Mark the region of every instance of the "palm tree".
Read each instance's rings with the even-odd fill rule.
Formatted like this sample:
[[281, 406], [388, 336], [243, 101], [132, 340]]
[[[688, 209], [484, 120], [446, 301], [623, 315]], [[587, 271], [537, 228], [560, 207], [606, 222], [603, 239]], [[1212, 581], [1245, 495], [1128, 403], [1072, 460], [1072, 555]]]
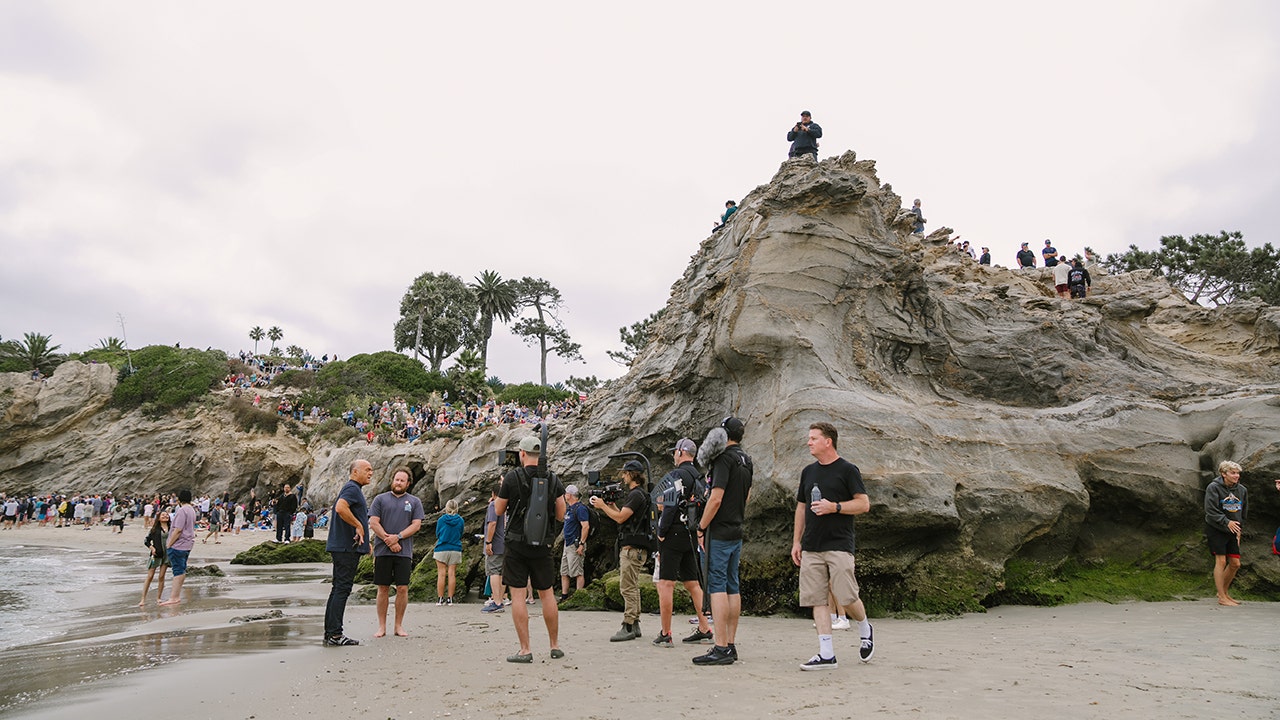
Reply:
[[305, 361], [306, 351], [298, 345], [291, 345], [285, 350], [288, 357], [296, 359], [300, 361]]
[[260, 326], [254, 326], [249, 333], [249, 337], [255, 342], [254, 349], [254, 355], [257, 355], [258, 342], [266, 335]]
[[99, 340], [99, 349], [109, 351], [120, 352], [124, 350], [123, 342], [119, 338], [113, 337], [108, 337]]
[[32, 332], [27, 332], [23, 340], [0, 342], [0, 352], [5, 357], [21, 361], [25, 371], [38, 371], [45, 375], [50, 372], [62, 361], [62, 356], [55, 353], [61, 345], [50, 345], [51, 336]]
[[276, 348], [276, 344], [283, 336], [283, 331], [277, 326], [272, 326], [267, 333], [267, 337], [272, 341], [271, 355], [278, 355], [280, 351]]
[[487, 346], [492, 334], [495, 318], [508, 323], [515, 315], [518, 297], [516, 287], [512, 282], [504, 280], [496, 271], [486, 270], [479, 276], [471, 286], [475, 293], [479, 304], [479, 335], [478, 340], [480, 355], [480, 368], [482, 372], [487, 371]]

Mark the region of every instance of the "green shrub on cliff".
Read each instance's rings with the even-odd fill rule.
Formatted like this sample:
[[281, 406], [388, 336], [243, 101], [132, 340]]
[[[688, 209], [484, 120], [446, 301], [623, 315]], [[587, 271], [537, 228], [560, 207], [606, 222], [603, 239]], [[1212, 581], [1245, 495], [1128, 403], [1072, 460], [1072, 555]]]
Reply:
[[574, 392], [566, 390], [559, 390], [550, 386], [539, 385], [535, 383], [524, 383], [516, 385], [507, 384], [497, 396], [497, 403], [517, 402], [526, 405], [532, 406], [541, 401], [554, 402], [575, 396]]
[[151, 415], [158, 415], [180, 407], [208, 393], [227, 371], [227, 356], [220, 350], [203, 351], [162, 346], [148, 346], [131, 353], [135, 370], [131, 375], [124, 369], [113, 394], [113, 405], [124, 410], [139, 408]]
[[420, 361], [395, 352], [384, 351], [377, 353], [356, 355], [347, 360], [328, 363], [315, 376], [315, 385], [301, 396], [301, 401], [307, 405], [317, 405], [327, 408], [336, 415], [352, 407], [361, 407], [372, 401], [380, 402], [392, 397], [402, 397], [411, 402], [425, 402], [433, 393], [453, 390], [450, 382], [442, 373], [428, 371]]
[[257, 431], [269, 434], [275, 434], [281, 419], [275, 412], [263, 410], [255, 407], [246, 398], [240, 397], [231, 399], [228, 405], [240, 430], [247, 433]]

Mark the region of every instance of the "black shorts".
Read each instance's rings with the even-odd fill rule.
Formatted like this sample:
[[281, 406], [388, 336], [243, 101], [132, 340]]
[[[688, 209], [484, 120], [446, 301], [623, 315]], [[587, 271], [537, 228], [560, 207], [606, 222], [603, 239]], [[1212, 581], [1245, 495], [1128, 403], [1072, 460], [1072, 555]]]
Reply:
[[400, 556], [374, 556], [374, 584], [378, 586], [388, 586], [407, 587], [409, 583], [412, 569], [412, 558]]
[[671, 538], [667, 538], [668, 542], [664, 542], [660, 547], [660, 555], [658, 563], [658, 579], [663, 580], [684, 582], [698, 580], [698, 557], [686, 540], [683, 544], [671, 541]]
[[522, 543], [509, 541], [506, 545], [503, 561], [502, 575], [504, 584], [509, 587], [520, 588], [530, 584], [535, 591], [550, 589], [559, 577], [551, 554], [552, 546], [532, 546]]
[[1225, 532], [1216, 528], [1206, 527], [1205, 534], [1211, 553], [1216, 556], [1224, 555], [1230, 557], [1239, 558], [1241, 553], [1239, 541], [1234, 533]]

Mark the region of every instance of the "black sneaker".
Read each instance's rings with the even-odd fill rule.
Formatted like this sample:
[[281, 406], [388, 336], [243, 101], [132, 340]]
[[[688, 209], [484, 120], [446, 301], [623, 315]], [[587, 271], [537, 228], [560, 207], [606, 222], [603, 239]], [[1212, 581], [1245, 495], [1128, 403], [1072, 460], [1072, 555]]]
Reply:
[[562, 604], [571, 596], [567, 593], [561, 593], [557, 598], [557, 604]]
[[712, 644], [714, 641], [714, 635], [711, 631], [705, 632], [695, 629], [693, 633], [686, 638], [682, 639], [682, 643], [689, 644]]
[[726, 665], [733, 664], [736, 659], [727, 647], [713, 646], [706, 654], [692, 658], [693, 665]]
[[868, 662], [872, 657], [874, 653], [873, 629], [869, 624], [869, 637], [861, 639], [861, 646], [859, 652], [860, 657], [863, 662]]
[[337, 635], [324, 638], [324, 645], [328, 647], [333, 647], [352, 646], [359, 645], [359, 641], [342, 635]]
[[819, 655], [815, 655], [808, 661], [800, 665], [801, 669], [806, 671], [836, 669], [839, 667], [835, 656], [825, 659]]
[[734, 661], [737, 661], [739, 658], [738, 653], [736, 648], [736, 644], [731, 643], [727, 645], [729, 652]]
[[671, 634], [661, 633], [651, 642], [654, 646], [666, 648], [670, 648], [674, 647]]

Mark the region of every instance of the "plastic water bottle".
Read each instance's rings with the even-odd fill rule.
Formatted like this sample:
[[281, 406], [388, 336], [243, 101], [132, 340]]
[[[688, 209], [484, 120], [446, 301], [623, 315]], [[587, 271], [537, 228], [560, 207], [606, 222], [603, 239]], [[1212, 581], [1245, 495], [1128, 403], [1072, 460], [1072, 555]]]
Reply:
[[822, 498], [821, 492], [815, 483], [811, 490], [811, 506], [819, 502]]

